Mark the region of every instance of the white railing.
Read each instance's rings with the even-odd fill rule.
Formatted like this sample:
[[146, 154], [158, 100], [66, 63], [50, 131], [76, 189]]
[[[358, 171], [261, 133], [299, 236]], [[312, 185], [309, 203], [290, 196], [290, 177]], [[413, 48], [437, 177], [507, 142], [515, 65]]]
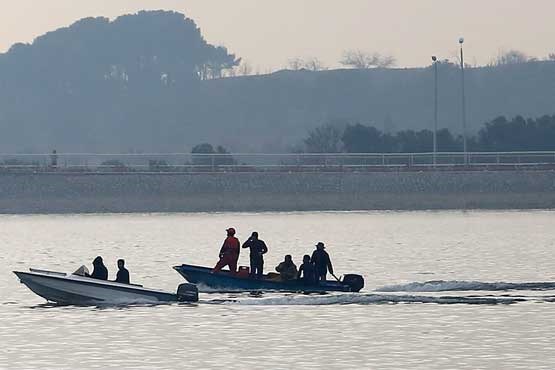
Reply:
[[0, 153], [0, 172], [13, 172], [62, 173], [66, 172], [87, 173], [128, 173], [237, 172], [326, 172], [379, 171], [403, 170], [412, 171], [435, 170], [460, 170], [489, 169], [496, 170], [522, 168], [542, 168], [555, 169], [555, 152], [549, 151], [537, 152], [472, 152], [466, 153], [456, 152], [428, 153], [292, 153], [278, 154], [256, 153], [208, 154], [174, 153], [142, 153], [124, 154], [92, 153], [68, 153], [24, 154]]

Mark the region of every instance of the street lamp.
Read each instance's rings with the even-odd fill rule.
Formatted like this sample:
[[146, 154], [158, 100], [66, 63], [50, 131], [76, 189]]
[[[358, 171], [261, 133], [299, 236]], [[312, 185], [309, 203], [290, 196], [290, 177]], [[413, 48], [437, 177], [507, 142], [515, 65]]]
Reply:
[[434, 65], [434, 115], [433, 138], [433, 164], [435, 168], [437, 158], [437, 138], [438, 116], [438, 61], [436, 56], [432, 56], [432, 60]]
[[462, 36], [460, 39], [459, 37], [460, 51], [461, 73], [461, 85], [462, 105], [461, 110], [462, 108], [462, 115], [463, 137], [463, 144], [464, 160], [465, 166], [467, 163], [467, 136], [466, 107], [465, 84], [465, 78], [464, 74], [465, 70], [464, 60], [463, 45], [465, 40]]

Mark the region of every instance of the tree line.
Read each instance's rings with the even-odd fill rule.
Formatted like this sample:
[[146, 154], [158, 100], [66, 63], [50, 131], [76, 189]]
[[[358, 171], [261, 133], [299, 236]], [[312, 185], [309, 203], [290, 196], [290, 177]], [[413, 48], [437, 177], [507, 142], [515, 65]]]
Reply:
[[[396, 58], [392, 55], [358, 49], [351, 49], [344, 51], [339, 63], [343, 68], [363, 70], [377, 68], [391, 68], [396, 66]], [[549, 53], [546, 57], [541, 58], [530, 56], [521, 51], [512, 49], [502, 50], [487, 63], [487, 67], [497, 67], [511, 65], [540, 62], [541, 61], [555, 61], [555, 53]], [[295, 58], [289, 59], [286, 69], [295, 70], [319, 71], [328, 69], [322, 61], [316, 57], [308, 58]], [[458, 68], [460, 64], [460, 60], [457, 54], [456, 60], [442, 59], [441, 63], [453, 66]], [[473, 65], [466, 65], [470, 68]]]
[[[320, 126], [310, 131], [303, 141], [302, 151], [309, 153], [420, 153], [433, 151], [433, 131], [428, 129], [418, 130], [404, 130], [393, 133], [386, 133], [373, 126], [359, 123], [334, 123]], [[534, 119], [526, 119], [519, 115], [509, 120], [503, 116], [498, 117], [484, 125], [475, 135], [467, 137], [468, 150], [476, 152], [531, 151], [555, 151], [555, 115], [547, 115]], [[457, 152], [463, 150], [463, 135], [452, 133], [448, 128], [443, 128], [437, 131], [437, 149], [441, 152]]]
[[[237, 164], [237, 162], [226, 148], [220, 145], [215, 147], [209, 143], [203, 143], [194, 146], [191, 151], [191, 161], [183, 163], [183, 165], [196, 167], [200, 170], [217, 166], [227, 166]], [[172, 171], [176, 169], [166, 161], [161, 159], [150, 159], [148, 162], [148, 167], [149, 171], [157, 172]], [[110, 159], [101, 163], [101, 167], [106, 167], [120, 171], [127, 171], [129, 167], [119, 160]]]

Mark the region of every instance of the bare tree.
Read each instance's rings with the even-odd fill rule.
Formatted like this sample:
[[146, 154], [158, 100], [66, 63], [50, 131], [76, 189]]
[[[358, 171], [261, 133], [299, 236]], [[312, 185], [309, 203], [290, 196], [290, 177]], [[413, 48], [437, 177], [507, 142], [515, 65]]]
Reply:
[[[444, 65], [452, 65], [458, 67], [456, 68], [460, 68], [461, 64], [460, 50], [452, 50], [450, 54], [453, 59], [452, 63], [449, 59], [445, 59], [443, 62]], [[465, 69], [469, 69], [473, 68], [473, 65], [465, 61], [464, 65]]]
[[376, 61], [374, 55], [370, 55], [367, 53], [360, 50], [350, 50], [344, 52], [342, 60], [339, 60], [341, 64], [348, 67], [352, 67], [356, 69], [366, 69], [371, 68], [375, 65]]
[[237, 72], [238, 75], [243, 76], [247, 76], [252, 75], [253, 69], [251, 65], [245, 60], [243, 60], [239, 66]]
[[304, 141], [307, 152], [312, 153], [336, 153], [341, 151], [341, 146], [343, 131], [341, 128], [336, 125], [330, 124], [324, 125], [314, 129], [309, 132], [309, 136]]
[[304, 62], [304, 68], [311, 71], [318, 71], [325, 70], [327, 69], [321, 61], [321, 60], [315, 57], [312, 57]]
[[288, 60], [287, 68], [290, 70], [297, 71], [304, 69], [311, 71], [319, 71], [328, 69], [319, 58], [315, 57], [304, 59], [298, 57], [294, 58]]
[[295, 71], [297, 71], [303, 68], [305, 63], [301, 58], [293, 58], [288, 60], [288, 64], [287, 65], [288, 69]]
[[382, 68], [386, 68], [390, 67], [394, 65], [396, 60], [393, 56], [387, 55], [383, 56], [378, 53], [370, 53], [360, 50], [348, 50], [343, 53], [343, 57], [340, 61], [341, 64], [347, 67], [358, 69]]
[[510, 50], [506, 51], [500, 51], [498, 55], [492, 63], [497, 66], [505, 65], [520, 64], [529, 62], [531, 59], [524, 53], [520, 51], [516, 50]]
[[377, 67], [382, 68], [388, 68], [393, 67], [396, 63], [396, 59], [394, 56], [390, 55], [384, 55], [386, 56], [381, 56], [379, 59]]
[[237, 76], [237, 72], [238, 68], [236, 67], [229, 69], [225, 71], [224, 72], [224, 77], [235, 77]]

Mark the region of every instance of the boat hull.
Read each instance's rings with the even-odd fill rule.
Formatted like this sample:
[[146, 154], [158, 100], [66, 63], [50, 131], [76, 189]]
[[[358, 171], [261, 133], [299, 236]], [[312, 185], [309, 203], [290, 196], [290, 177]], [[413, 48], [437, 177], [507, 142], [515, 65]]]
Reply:
[[14, 271], [22, 283], [26, 285], [33, 292], [50, 302], [67, 305], [104, 305], [143, 304], [167, 302], [177, 302], [179, 297], [175, 294], [144, 288], [137, 286], [98, 280], [86, 277], [49, 272], [24, 272]]
[[349, 292], [353, 291], [350, 286], [336, 281], [330, 281], [322, 282], [318, 285], [306, 284], [299, 280], [285, 281], [273, 281], [265, 278], [259, 279], [240, 277], [227, 271], [223, 271], [218, 273], [211, 273], [212, 269], [204, 267], [183, 264], [173, 268], [189, 282], [198, 285], [200, 290], [219, 292], [260, 291], [299, 292], [311, 293], [339, 291], [342, 292]]

